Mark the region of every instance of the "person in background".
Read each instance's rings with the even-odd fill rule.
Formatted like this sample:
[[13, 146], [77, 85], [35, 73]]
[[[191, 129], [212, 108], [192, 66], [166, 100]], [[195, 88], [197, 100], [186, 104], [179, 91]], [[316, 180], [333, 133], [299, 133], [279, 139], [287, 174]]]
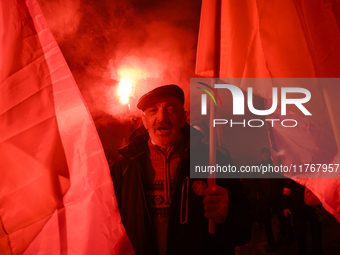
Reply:
[[312, 254], [318, 255], [322, 254], [322, 248], [321, 225], [317, 212], [318, 209], [320, 209], [321, 205], [320, 201], [316, 198], [314, 194], [303, 186], [290, 179], [286, 179], [284, 182], [284, 186], [282, 202], [285, 216], [287, 217], [292, 214], [297, 244], [298, 246], [298, 255], [305, 255], [307, 252], [306, 234], [307, 224], [309, 224], [311, 232], [312, 240]]
[[[281, 201], [282, 194], [283, 188], [283, 181], [282, 176], [275, 173], [265, 174], [263, 179], [257, 179], [257, 189], [259, 198], [260, 208], [263, 223], [267, 240], [267, 245], [265, 249], [266, 252], [269, 253], [273, 252], [282, 242], [286, 242], [287, 238], [287, 222], [284, 216]], [[267, 165], [274, 166], [270, 156], [270, 150], [267, 148], [262, 148], [260, 151], [261, 161], [256, 165], [269, 166]], [[276, 215], [278, 217], [280, 229], [279, 235], [276, 243], [274, 236], [272, 228], [271, 215], [272, 210]]]
[[[217, 179], [215, 187], [207, 187], [206, 179], [190, 179], [190, 154], [195, 155], [202, 165], [209, 165], [208, 156], [208, 145], [201, 143], [202, 134], [189, 126], [186, 122], [187, 113], [184, 109], [184, 94], [181, 88], [176, 85], [165, 85], [154, 89], [141, 97], [138, 102], [137, 106], [142, 112], [143, 126], [134, 132], [129, 144], [119, 150], [120, 156], [111, 168], [111, 173], [114, 184], [118, 205], [124, 226], [137, 255], [170, 254], [176, 255], [185, 254], [234, 254], [234, 247], [242, 245], [250, 240], [251, 228], [248, 202], [241, 183], [239, 179]], [[223, 164], [232, 164], [231, 158], [218, 152], [217, 160]], [[215, 221], [216, 234], [208, 234], [208, 219]]]
[[321, 211], [321, 217], [322, 239], [322, 251], [324, 255], [336, 255], [340, 254], [340, 224], [335, 218], [335, 217], [328, 212], [322, 206]]
[[259, 230], [263, 228], [263, 224], [261, 219], [261, 215], [259, 198], [257, 190], [257, 184], [258, 180], [250, 178], [245, 178], [241, 180], [244, 184], [246, 192], [247, 195], [250, 203], [251, 215], [252, 222], [255, 229], [255, 230]]

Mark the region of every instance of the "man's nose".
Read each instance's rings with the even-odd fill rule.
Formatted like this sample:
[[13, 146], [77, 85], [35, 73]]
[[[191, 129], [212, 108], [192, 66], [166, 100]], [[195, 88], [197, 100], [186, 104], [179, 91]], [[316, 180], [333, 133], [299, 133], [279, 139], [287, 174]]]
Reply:
[[159, 109], [157, 117], [158, 120], [161, 121], [168, 120], [169, 118], [168, 119], [168, 114], [166, 110], [167, 109], [162, 108], [160, 109]]

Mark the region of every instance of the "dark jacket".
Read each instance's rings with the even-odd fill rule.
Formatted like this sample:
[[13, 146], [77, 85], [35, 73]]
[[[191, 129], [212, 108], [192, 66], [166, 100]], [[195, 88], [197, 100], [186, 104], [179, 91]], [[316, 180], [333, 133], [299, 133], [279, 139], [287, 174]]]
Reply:
[[[281, 201], [282, 196], [284, 179], [283, 179], [282, 175], [279, 174], [274, 172], [269, 172], [271, 173], [267, 173], [263, 174], [263, 178], [256, 179], [257, 185], [256, 189], [257, 189], [259, 197], [259, 200], [270, 201]], [[261, 165], [264, 166], [269, 166], [269, 165], [273, 166], [273, 163], [271, 159], [264, 161], [263, 160], [256, 164], [259, 166]]]
[[[184, 224], [180, 224], [180, 214], [183, 180], [190, 175], [190, 145], [189, 141], [190, 133], [192, 134], [191, 145], [197, 149], [201, 148], [205, 150], [207, 146], [200, 142], [201, 138], [199, 132], [186, 124], [182, 130], [183, 136], [187, 145], [186, 149], [176, 172], [173, 197], [169, 219], [167, 239], [167, 254], [221, 254], [229, 254], [225, 251], [233, 249], [236, 246], [242, 245], [249, 241], [251, 228], [248, 203], [245, 193], [239, 179], [217, 179], [217, 184], [228, 189], [230, 200], [228, 217], [223, 224], [216, 224], [216, 234], [212, 235], [208, 234], [208, 219], [204, 217], [203, 201], [204, 196], [199, 196], [195, 194], [192, 188], [193, 182], [199, 179], [189, 179], [188, 212], [188, 221]], [[111, 173], [114, 184], [118, 205], [120, 211], [123, 224], [135, 250], [137, 255], [149, 255], [158, 254], [156, 238], [145, 199], [144, 188], [145, 179], [144, 166], [148, 149], [147, 143], [149, 136], [146, 130], [141, 129], [127, 146], [119, 150], [120, 156], [111, 168]], [[224, 156], [225, 162], [231, 163], [231, 159]]]

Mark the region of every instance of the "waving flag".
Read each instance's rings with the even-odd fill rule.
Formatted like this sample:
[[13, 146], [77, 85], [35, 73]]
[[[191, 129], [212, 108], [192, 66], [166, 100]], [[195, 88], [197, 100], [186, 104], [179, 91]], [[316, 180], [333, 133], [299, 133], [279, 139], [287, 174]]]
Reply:
[[107, 163], [93, 122], [63, 56], [46, 23], [38, 5], [35, 0], [8, 0], [0, 2], [0, 170], [0, 254], [132, 254], [133, 250], [121, 222]]
[[[314, 0], [310, 1], [296, 0], [280, 0], [276, 1], [264, 0], [249, 1], [245, 0], [233, 1], [225, 0], [203, 1], [202, 6], [196, 68], [196, 74], [204, 76], [213, 77], [215, 73], [219, 73], [219, 77], [234, 78], [336, 78], [340, 77], [340, 34], [339, 30], [340, 18], [340, 4], [337, 0], [332, 1]], [[314, 79], [308, 88], [316, 104], [309, 104], [308, 109], [312, 112], [312, 116], [304, 116], [295, 109], [290, 109], [286, 115], [293, 116], [299, 120], [299, 128], [294, 129], [293, 134], [290, 129], [277, 127], [269, 128], [268, 132], [274, 157], [276, 163], [289, 164], [312, 163], [340, 163], [339, 153], [340, 143], [340, 119], [336, 111], [340, 106], [340, 86], [337, 79]], [[302, 175], [294, 179], [306, 186], [316, 194], [323, 203], [324, 207], [340, 221], [339, 213], [340, 209], [340, 179], [303, 179]], [[270, 103], [272, 87], [281, 87], [274, 79], [270, 83], [254, 84], [253, 93], [264, 98]], [[276, 112], [270, 117], [281, 118], [280, 114]], [[246, 89], [244, 85], [240, 84], [241, 89]]]

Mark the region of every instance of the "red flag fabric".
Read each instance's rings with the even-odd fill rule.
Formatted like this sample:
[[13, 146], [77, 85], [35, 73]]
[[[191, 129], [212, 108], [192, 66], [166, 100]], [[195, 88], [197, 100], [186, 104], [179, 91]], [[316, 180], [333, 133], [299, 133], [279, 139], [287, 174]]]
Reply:
[[[301, 0], [280, 0], [276, 1], [262, 0], [253, 1], [243, 0], [235, 1], [225, 0], [203, 1], [202, 6], [196, 67], [196, 74], [204, 76], [213, 77], [214, 73], [219, 73], [219, 77], [232, 78], [335, 78], [340, 77], [340, 34], [339, 30], [340, 18], [340, 1], [332, 0], [328, 1], [318, 0], [307, 1]], [[315, 79], [314, 83], [309, 85], [308, 89], [317, 103], [308, 105], [313, 116], [304, 117], [296, 110], [290, 109], [289, 114], [293, 115], [301, 121], [301, 127], [294, 129], [294, 134], [290, 133], [289, 129], [282, 129], [278, 126], [268, 130], [273, 154], [281, 159], [275, 163], [296, 164], [302, 159], [309, 160], [302, 163], [312, 163], [315, 158], [319, 158], [319, 163], [339, 163], [340, 133], [340, 120], [335, 110], [340, 108], [340, 90], [339, 85], [331, 81], [327, 82]], [[338, 179], [299, 179], [297, 181], [305, 185], [317, 195], [327, 210], [337, 217], [340, 210], [340, 187]], [[280, 88], [280, 84], [273, 84], [274, 80], [270, 82], [254, 84], [253, 93], [270, 100], [273, 86]], [[281, 115], [274, 113], [275, 117], [281, 119]], [[246, 89], [244, 85], [240, 84], [241, 89]], [[217, 59], [215, 52], [219, 52]], [[216, 30], [216, 25], [221, 28]], [[316, 145], [319, 150], [314, 150]]]
[[121, 222], [108, 165], [92, 119], [63, 56], [46, 23], [36, 0], [8, 0], [0, 2], [0, 121], [0, 247], [0, 254], [133, 254], [132, 247]]

